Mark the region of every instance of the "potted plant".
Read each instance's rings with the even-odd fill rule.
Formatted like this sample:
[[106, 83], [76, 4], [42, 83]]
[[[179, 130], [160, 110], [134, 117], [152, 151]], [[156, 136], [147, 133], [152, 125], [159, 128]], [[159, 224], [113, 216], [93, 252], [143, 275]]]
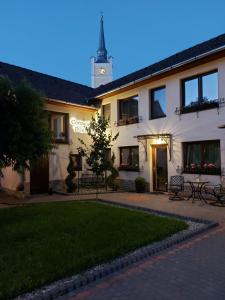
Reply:
[[145, 192], [146, 182], [145, 178], [140, 176], [135, 179], [135, 184], [136, 192], [140, 193], [144, 193]]

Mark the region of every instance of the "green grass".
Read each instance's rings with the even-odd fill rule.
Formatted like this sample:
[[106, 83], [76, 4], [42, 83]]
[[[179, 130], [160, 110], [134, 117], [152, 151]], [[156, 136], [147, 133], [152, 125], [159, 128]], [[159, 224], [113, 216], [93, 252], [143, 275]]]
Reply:
[[0, 210], [0, 299], [10, 299], [20, 294], [30, 291], [61, 278], [80, 272], [99, 263], [106, 262], [115, 257], [126, 253], [139, 247], [162, 239], [187, 227], [186, 223], [174, 219], [164, 218], [126, 209], [97, 203], [85, 202], [70, 202], [58, 203], [53, 203], [29, 205], [21, 207]]

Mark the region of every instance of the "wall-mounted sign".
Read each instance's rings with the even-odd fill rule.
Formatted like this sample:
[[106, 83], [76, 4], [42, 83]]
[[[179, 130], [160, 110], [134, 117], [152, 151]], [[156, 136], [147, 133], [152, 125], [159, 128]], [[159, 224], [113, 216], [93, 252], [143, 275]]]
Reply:
[[73, 118], [70, 119], [70, 123], [74, 132], [81, 133], [87, 133], [87, 127], [91, 126], [90, 125], [90, 121], [87, 121], [79, 120], [73, 117]]

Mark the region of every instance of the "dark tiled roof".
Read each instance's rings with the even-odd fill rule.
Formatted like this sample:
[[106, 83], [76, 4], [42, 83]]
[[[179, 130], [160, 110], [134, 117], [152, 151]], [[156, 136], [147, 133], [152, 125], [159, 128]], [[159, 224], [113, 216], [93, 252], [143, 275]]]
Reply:
[[79, 104], [87, 105], [87, 100], [91, 95], [93, 93], [93, 89], [87, 86], [75, 83], [62, 79], [48, 75], [37, 72], [27, 69], [1, 62], [0, 63], [0, 75], [7, 76], [14, 84], [18, 84], [25, 78], [32, 86], [34, 88], [38, 90], [43, 93], [43, 95], [49, 98], [69, 102]]
[[177, 53], [167, 58], [135, 72], [129, 74], [125, 76], [106, 84], [99, 87], [94, 90], [93, 96], [97, 96], [115, 89], [139, 79], [152, 74], [163, 70], [172, 66], [183, 62], [189, 59], [193, 58], [197, 56], [218, 48], [225, 45], [225, 33], [214, 38]]

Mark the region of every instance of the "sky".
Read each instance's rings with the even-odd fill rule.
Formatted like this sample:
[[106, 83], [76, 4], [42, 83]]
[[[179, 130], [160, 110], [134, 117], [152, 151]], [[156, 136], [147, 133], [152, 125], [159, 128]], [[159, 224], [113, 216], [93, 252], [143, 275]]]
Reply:
[[115, 79], [147, 66], [177, 52], [218, 35], [225, 33], [225, 0], [153, 0], [66, 0], [0, 0], [0, 61], [5, 62], [87, 85], [91, 83], [90, 64], [90, 57], [96, 54], [98, 46], [100, 13], [103, 11], [106, 46], [109, 55], [114, 57], [113, 78]]

